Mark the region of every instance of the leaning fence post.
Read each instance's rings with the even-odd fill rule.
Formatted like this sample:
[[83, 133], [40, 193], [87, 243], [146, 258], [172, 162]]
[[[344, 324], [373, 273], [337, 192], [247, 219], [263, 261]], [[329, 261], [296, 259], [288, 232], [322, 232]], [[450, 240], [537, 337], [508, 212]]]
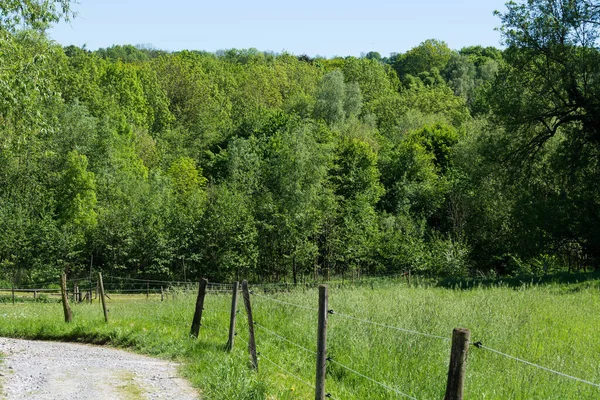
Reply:
[[232, 300], [230, 320], [229, 336], [226, 348], [227, 348], [227, 351], [231, 351], [234, 345], [235, 327], [236, 323], [237, 307], [237, 301], [239, 286], [239, 282], [235, 281], [233, 285]]
[[67, 286], [66, 279], [66, 274], [63, 273], [61, 277], [61, 291], [63, 307], [65, 320], [67, 323], [72, 321], [72, 313], [68, 302], [68, 298], [66, 286]]
[[201, 323], [204, 300], [206, 293], [206, 287], [208, 283], [207, 279], [203, 278], [200, 282], [198, 294], [196, 304], [194, 316], [191, 329], [191, 336], [197, 338], [199, 334]]
[[242, 283], [242, 289], [244, 302], [247, 316], [248, 320], [249, 338], [248, 343], [248, 349], [251, 357], [252, 367], [258, 371], [258, 361], [257, 357], [255, 340], [254, 331], [254, 325], [250, 300], [250, 294], [248, 288], [248, 284], [245, 279]]
[[444, 400], [462, 400], [465, 377], [465, 370], [470, 338], [470, 333], [469, 329], [456, 328], [453, 330], [452, 341], [452, 346], [449, 366], [447, 386]]
[[319, 290], [318, 327], [317, 338], [316, 376], [315, 395], [315, 400], [324, 400], [326, 394], [325, 390], [326, 368], [326, 361], [327, 357], [326, 346], [326, 334], [328, 315], [328, 289], [327, 285], [320, 285]]
[[99, 293], [102, 305], [105, 321], [106, 322], [108, 322], [108, 317], [106, 305], [105, 300], [105, 296], [103, 282], [102, 276], [100, 272], [98, 274], [98, 281]]

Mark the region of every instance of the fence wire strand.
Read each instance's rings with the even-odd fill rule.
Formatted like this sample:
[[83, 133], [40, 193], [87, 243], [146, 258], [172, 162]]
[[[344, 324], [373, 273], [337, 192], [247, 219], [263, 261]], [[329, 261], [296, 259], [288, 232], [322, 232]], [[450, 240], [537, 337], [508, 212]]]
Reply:
[[418, 335], [431, 338], [441, 339], [447, 341], [451, 341], [451, 338], [422, 332], [398, 327], [380, 323], [367, 320], [359, 318], [349, 315], [337, 312], [337, 311], [330, 310], [329, 313], [333, 315], [341, 316], [341, 317], [357, 321], [363, 323], [369, 324], [394, 330], [402, 332], [407, 333]]
[[397, 394], [412, 400], [417, 400], [417, 399], [401, 391], [367, 376], [351, 368], [332, 359], [329, 359], [329, 361], [351, 372], [380, 386], [384, 388]]
[[298, 381], [303, 383], [309, 387], [315, 390], [315, 386], [309, 382], [299, 377], [291, 372], [280, 365], [271, 360], [262, 353], [258, 353], [259, 356], [267, 361], [268, 361]]
[[579, 378], [557, 371], [551, 369], [534, 363], [499, 351], [491, 348], [484, 345], [479, 342], [472, 344], [478, 348], [484, 349], [497, 354], [533, 367], [564, 377], [599, 388], [600, 388], [600, 384], [595, 383]]
[[312, 354], [315, 355], [318, 353], [314, 351], [300, 345], [276, 333], [272, 331], [260, 324], [255, 321], [254, 324], [274, 336], [295, 346], [300, 349]]
[[275, 302], [291, 306], [312, 311], [319, 311], [317, 310], [319, 309], [306, 306], [296, 304], [287, 302], [277, 299], [272, 298], [267, 296], [264, 296], [254, 292], [253, 295], [256, 296]]

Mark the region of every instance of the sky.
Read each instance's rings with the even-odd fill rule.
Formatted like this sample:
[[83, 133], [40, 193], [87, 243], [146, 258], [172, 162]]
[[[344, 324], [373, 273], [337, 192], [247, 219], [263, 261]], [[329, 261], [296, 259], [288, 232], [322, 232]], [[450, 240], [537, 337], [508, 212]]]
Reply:
[[476, 45], [500, 47], [500, 34], [493, 29], [499, 26], [499, 18], [493, 15], [494, 10], [505, 11], [504, 0], [308, 0], [291, 2], [284, 0], [223, 0], [217, 1], [195, 0], [80, 0], [73, 6], [78, 15], [70, 23], [60, 23], [50, 30], [50, 37], [62, 45], [86, 46], [90, 51], [118, 44], [145, 45], [164, 50], [175, 51], [183, 49], [213, 51], [235, 48], [256, 48], [261, 51], [288, 52], [297, 55], [306, 54], [313, 57], [356, 56], [376, 50], [384, 57], [392, 53], [403, 53], [427, 39], [443, 40], [453, 49]]

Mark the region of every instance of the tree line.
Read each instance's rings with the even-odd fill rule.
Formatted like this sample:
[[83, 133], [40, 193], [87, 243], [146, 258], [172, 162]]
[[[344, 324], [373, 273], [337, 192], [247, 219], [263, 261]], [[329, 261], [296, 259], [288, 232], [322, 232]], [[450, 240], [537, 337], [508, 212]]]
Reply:
[[115, 46], [94, 51], [56, 44], [44, 33], [49, 24], [71, 16], [70, 2], [0, 2], [0, 265], [4, 280], [42, 280], [64, 271], [75, 276], [93, 268], [115, 274], [152, 278], [189, 279], [204, 276], [216, 280], [239, 279], [292, 280], [357, 273], [379, 274], [409, 271], [432, 276], [502, 276], [596, 269], [600, 266], [600, 53], [598, 47], [599, 2], [587, 0], [542, 0], [509, 2], [500, 17], [505, 48], [473, 46], [453, 51], [441, 40], [427, 40], [406, 52], [383, 57], [375, 51], [360, 57], [320, 58], [235, 49], [212, 53], [200, 51], [168, 52], [142, 46]]

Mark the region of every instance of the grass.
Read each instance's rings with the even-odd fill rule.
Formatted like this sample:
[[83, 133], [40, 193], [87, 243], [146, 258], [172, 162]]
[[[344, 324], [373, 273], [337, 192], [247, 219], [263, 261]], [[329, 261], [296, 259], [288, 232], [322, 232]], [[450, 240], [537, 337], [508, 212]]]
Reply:
[[133, 373], [120, 373], [119, 376], [115, 377], [120, 383], [117, 387], [117, 389], [124, 399], [129, 400], [135, 400], [144, 399], [144, 393], [142, 389], [138, 385], [135, 381]]
[[[450, 349], [450, 341], [402, 332], [346, 318], [340, 314], [449, 338], [454, 327], [470, 328], [473, 340], [500, 351], [591, 382], [600, 383], [600, 342], [596, 339], [600, 322], [600, 283], [596, 280], [566, 284], [506, 286], [472, 286], [467, 289], [425, 286], [409, 287], [403, 282], [379, 279], [372, 285], [354, 287], [330, 285], [328, 306], [335, 311], [328, 319], [328, 354], [335, 362], [328, 362], [327, 390], [335, 399], [390, 399], [403, 397], [375, 384], [339, 365], [343, 365], [418, 399], [440, 399], [444, 394]], [[317, 309], [317, 289], [299, 289], [282, 293], [258, 293], [252, 297], [257, 346], [259, 353], [259, 372], [251, 371], [246, 349], [247, 323], [243, 312], [238, 315], [236, 343], [232, 352], [225, 352], [229, 317], [230, 295], [209, 293], [206, 298], [201, 331], [197, 340], [188, 337], [196, 297], [192, 294], [170, 297], [161, 303], [159, 296], [113, 296], [109, 302], [109, 324], [104, 323], [99, 303], [73, 305], [74, 322], [64, 323], [60, 303], [0, 304], [0, 335], [38, 339], [76, 341], [111, 345], [182, 362], [182, 372], [202, 393], [203, 399], [305, 399], [314, 397], [312, 386], [315, 374], [316, 312], [277, 302], [273, 299]], [[483, 349], [470, 348], [464, 397], [482, 399], [594, 399], [600, 397], [600, 389], [526, 365]], [[291, 344], [270, 332], [295, 342]]]

